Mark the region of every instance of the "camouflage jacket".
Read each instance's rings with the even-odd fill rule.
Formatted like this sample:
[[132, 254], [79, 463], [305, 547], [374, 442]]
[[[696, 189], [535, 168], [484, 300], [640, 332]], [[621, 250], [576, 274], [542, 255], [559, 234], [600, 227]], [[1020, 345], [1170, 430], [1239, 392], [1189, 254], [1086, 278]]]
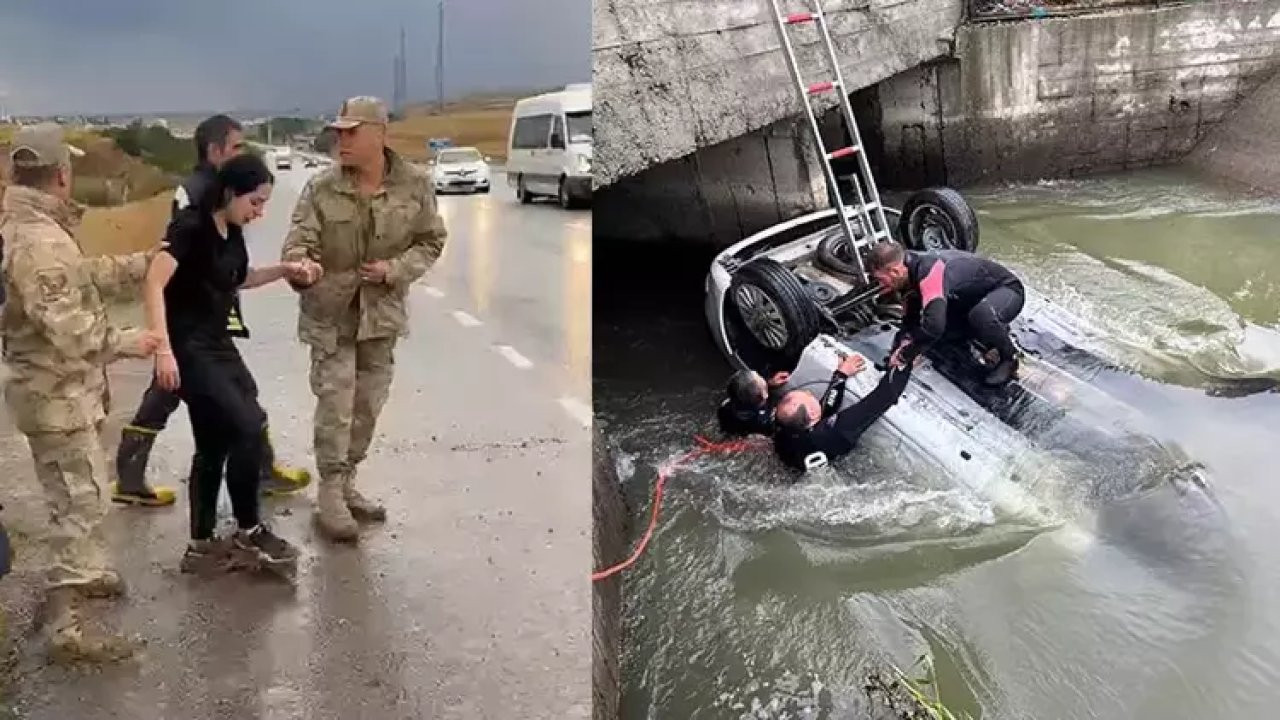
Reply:
[[[361, 196], [351, 175], [337, 165], [312, 178], [304, 188], [292, 216], [292, 226], [282, 248], [282, 260], [291, 261], [308, 257], [322, 265], [325, 274], [315, 285], [300, 291], [299, 338], [308, 345], [333, 349], [340, 338], [358, 340], [408, 335], [407, 296], [410, 287], [442, 254], [447, 232], [437, 211], [433, 186], [426, 173], [412, 166], [389, 149], [384, 189], [372, 197]], [[358, 274], [361, 264], [376, 260], [388, 260], [390, 268], [385, 283], [364, 283]]]
[[94, 426], [105, 417], [106, 363], [137, 345], [134, 333], [123, 333], [109, 325], [102, 296], [138, 288], [146, 272], [148, 252], [115, 257], [85, 257], [73, 237], [83, 212], [80, 207], [31, 188], [13, 186], [6, 189], [0, 231], [6, 246], [2, 265], [7, 301], [0, 316], [4, 342], [4, 359], [10, 372], [4, 392], [16, 425], [24, 432], [70, 431]]

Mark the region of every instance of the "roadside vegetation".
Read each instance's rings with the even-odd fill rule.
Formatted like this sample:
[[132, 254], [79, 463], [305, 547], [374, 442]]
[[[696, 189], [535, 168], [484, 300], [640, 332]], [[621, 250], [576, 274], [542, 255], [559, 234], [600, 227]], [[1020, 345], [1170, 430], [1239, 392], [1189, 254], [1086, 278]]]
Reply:
[[[135, 127], [99, 133], [79, 130], [68, 131], [68, 142], [85, 151], [85, 156], [74, 159], [73, 198], [88, 207], [79, 235], [81, 246], [87, 254], [113, 254], [145, 249], [155, 244], [163, 234], [168, 217], [170, 192], [174, 189], [182, 173], [188, 171], [193, 161], [189, 142], [176, 139], [163, 127], [141, 132]], [[3, 193], [8, 172], [7, 157], [14, 126], [0, 126], [0, 197]], [[120, 137], [132, 153], [122, 148], [115, 137]], [[159, 166], [161, 162], [176, 171]], [[179, 145], [186, 156], [179, 156]]]
[[508, 97], [470, 99], [446, 104], [443, 114], [438, 113], [434, 105], [419, 105], [406, 108], [403, 118], [393, 121], [389, 128], [389, 145], [396, 151], [413, 160], [425, 160], [430, 158], [427, 143], [430, 138], [449, 138], [456, 146], [472, 146], [497, 162], [505, 161], [507, 141], [515, 99]]

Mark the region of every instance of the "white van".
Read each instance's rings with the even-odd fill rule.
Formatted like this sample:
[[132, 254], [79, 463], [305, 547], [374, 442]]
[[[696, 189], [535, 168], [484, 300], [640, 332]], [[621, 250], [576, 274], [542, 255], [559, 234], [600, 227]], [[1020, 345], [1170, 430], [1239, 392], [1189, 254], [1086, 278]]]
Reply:
[[592, 192], [592, 93], [591, 84], [569, 84], [563, 90], [523, 99], [516, 103], [509, 137], [506, 175], [509, 183], [522, 203], [528, 203], [539, 196], [557, 198], [562, 207], [569, 208], [590, 200]]

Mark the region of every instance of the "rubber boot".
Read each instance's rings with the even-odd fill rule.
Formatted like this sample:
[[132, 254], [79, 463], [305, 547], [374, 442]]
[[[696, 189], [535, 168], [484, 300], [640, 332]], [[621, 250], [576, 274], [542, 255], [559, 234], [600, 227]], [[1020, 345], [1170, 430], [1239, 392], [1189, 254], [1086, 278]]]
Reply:
[[264, 429], [264, 450], [262, 460], [260, 488], [261, 494], [269, 496], [289, 495], [303, 490], [310, 484], [311, 475], [307, 470], [300, 468], [294, 468], [277, 464], [273, 446], [270, 437], [269, 430]]
[[118, 503], [154, 507], [172, 505], [176, 499], [176, 493], [172, 488], [162, 487], [151, 488], [147, 485], [145, 477], [150, 454], [156, 438], [156, 432], [147, 429], [126, 426], [122, 432], [116, 458], [117, 481], [113, 487], [112, 500]]
[[322, 477], [317, 495], [318, 509], [314, 517], [322, 533], [329, 540], [337, 542], [353, 542], [357, 540], [359, 528], [344, 499], [343, 477]]

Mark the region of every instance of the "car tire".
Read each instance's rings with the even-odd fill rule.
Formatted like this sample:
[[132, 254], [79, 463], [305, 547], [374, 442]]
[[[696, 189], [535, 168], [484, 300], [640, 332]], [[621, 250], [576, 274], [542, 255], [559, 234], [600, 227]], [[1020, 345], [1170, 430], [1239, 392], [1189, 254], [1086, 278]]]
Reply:
[[956, 249], [971, 252], [976, 251], [979, 241], [979, 226], [975, 211], [957, 190], [946, 187], [925, 188], [911, 195], [903, 206], [898, 228], [899, 240], [911, 250], [928, 251], [947, 249]]
[[758, 258], [735, 271], [726, 295], [725, 315], [731, 345], [735, 353], [749, 366], [763, 373], [793, 369], [805, 348], [820, 332], [822, 318], [818, 308], [800, 280], [786, 267], [768, 258]]
[[576, 207], [576, 203], [572, 197], [568, 190], [566, 178], [561, 177], [558, 188], [557, 197], [559, 203], [562, 209], [568, 210]]
[[842, 232], [836, 232], [829, 235], [820, 242], [814, 257], [815, 263], [826, 270], [844, 277], [849, 280], [860, 282], [861, 274], [854, 258], [846, 235]]
[[533, 199], [526, 188], [523, 176], [519, 176], [517, 179], [517, 188], [516, 192], [517, 198], [521, 204], [530, 204]]
[[482, 194], [488, 194], [490, 193], [490, 189], [489, 185], [479, 189], [478, 192]]

